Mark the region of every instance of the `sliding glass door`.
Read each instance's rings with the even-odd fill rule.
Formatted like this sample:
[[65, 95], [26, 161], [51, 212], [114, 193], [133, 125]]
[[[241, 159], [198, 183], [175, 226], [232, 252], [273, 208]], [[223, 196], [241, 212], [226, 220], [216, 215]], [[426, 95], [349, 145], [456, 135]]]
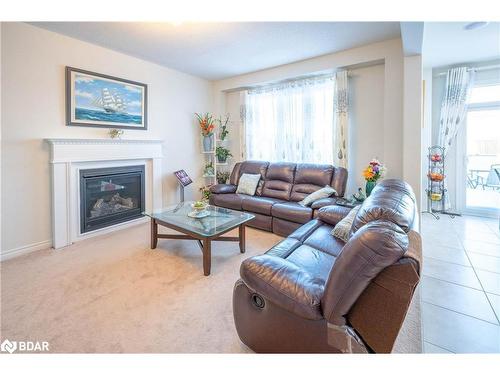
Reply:
[[487, 86], [477, 86], [472, 89], [466, 121], [463, 131], [462, 154], [464, 163], [459, 165], [462, 177], [462, 209], [464, 213], [486, 216], [498, 216], [500, 212], [500, 85], [489, 85]]

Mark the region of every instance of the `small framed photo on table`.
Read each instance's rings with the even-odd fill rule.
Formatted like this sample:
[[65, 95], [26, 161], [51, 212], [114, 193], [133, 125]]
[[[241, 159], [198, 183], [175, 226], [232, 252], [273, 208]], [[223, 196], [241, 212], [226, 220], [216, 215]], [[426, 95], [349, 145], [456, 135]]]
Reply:
[[179, 170], [174, 172], [175, 175], [182, 186], [185, 187], [192, 183], [193, 182], [186, 172], [183, 170]]

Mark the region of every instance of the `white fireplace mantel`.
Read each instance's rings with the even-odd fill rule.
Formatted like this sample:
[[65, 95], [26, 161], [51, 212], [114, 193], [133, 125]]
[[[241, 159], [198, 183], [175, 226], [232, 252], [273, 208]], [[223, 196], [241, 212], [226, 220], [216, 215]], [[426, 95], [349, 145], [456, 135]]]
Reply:
[[[146, 210], [162, 208], [162, 140], [80, 139], [45, 139], [51, 148], [52, 197], [53, 247], [57, 249], [67, 246], [74, 242], [96, 235], [109, 232], [135, 223], [128, 222], [82, 234], [80, 228], [79, 179], [79, 171], [85, 169], [102, 168], [131, 165], [145, 165]], [[135, 222], [144, 220], [139, 218]]]

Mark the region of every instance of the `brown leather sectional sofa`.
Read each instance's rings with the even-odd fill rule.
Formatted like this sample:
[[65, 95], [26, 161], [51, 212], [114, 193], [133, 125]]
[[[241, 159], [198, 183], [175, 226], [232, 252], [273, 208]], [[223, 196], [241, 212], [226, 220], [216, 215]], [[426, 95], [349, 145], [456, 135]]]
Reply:
[[[378, 352], [387, 353], [391, 351], [405, 317], [415, 289], [419, 281], [421, 265], [421, 240], [419, 234], [414, 230], [417, 222], [417, 211], [415, 197], [409, 185], [399, 180], [385, 180], [376, 187], [357, 213], [352, 226], [350, 239], [347, 244], [331, 235], [334, 226], [349, 212], [349, 208], [333, 205], [320, 208], [316, 219], [310, 220], [263, 255], [251, 257], [242, 263], [240, 271], [241, 279], [235, 283], [233, 295], [233, 314], [239, 338], [252, 350], [263, 353]], [[293, 167], [284, 167], [270, 170], [272, 178], [287, 175]], [[343, 182], [336, 185], [342, 193]], [[272, 224], [266, 220], [267, 227]]]
[[[247, 211], [255, 215], [255, 219], [248, 223], [248, 225], [284, 236], [288, 235], [301, 226], [316, 217], [320, 208], [327, 205], [331, 205], [336, 200], [332, 197], [316, 201], [311, 207], [303, 207], [297, 203], [309, 194], [327, 185], [332, 186], [337, 192], [337, 196], [341, 198], [344, 194], [347, 180], [347, 170], [330, 165], [283, 163], [273, 163], [257, 161], [245, 161], [236, 164], [231, 174], [229, 184], [219, 184], [211, 187], [210, 204], [237, 210]], [[244, 173], [253, 174], [261, 174], [261, 182], [254, 196], [235, 194], [240, 176]]]

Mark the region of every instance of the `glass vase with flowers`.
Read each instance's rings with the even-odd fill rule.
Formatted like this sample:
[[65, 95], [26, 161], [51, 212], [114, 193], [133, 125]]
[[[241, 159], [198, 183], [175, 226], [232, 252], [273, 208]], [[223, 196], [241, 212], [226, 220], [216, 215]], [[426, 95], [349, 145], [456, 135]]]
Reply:
[[386, 167], [376, 159], [372, 159], [367, 167], [363, 171], [363, 175], [366, 181], [365, 191], [367, 197], [370, 195], [378, 180], [384, 177], [386, 171]]
[[213, 151], [214, 147], [213, 134], [215, 127], [216, 120], [211, 114], [207, 113], [203, 115], [196, 113], [195, 114], [198, 120], [202, 136], [203, 136], [203, 148], [204, 152], [209, 152]]

